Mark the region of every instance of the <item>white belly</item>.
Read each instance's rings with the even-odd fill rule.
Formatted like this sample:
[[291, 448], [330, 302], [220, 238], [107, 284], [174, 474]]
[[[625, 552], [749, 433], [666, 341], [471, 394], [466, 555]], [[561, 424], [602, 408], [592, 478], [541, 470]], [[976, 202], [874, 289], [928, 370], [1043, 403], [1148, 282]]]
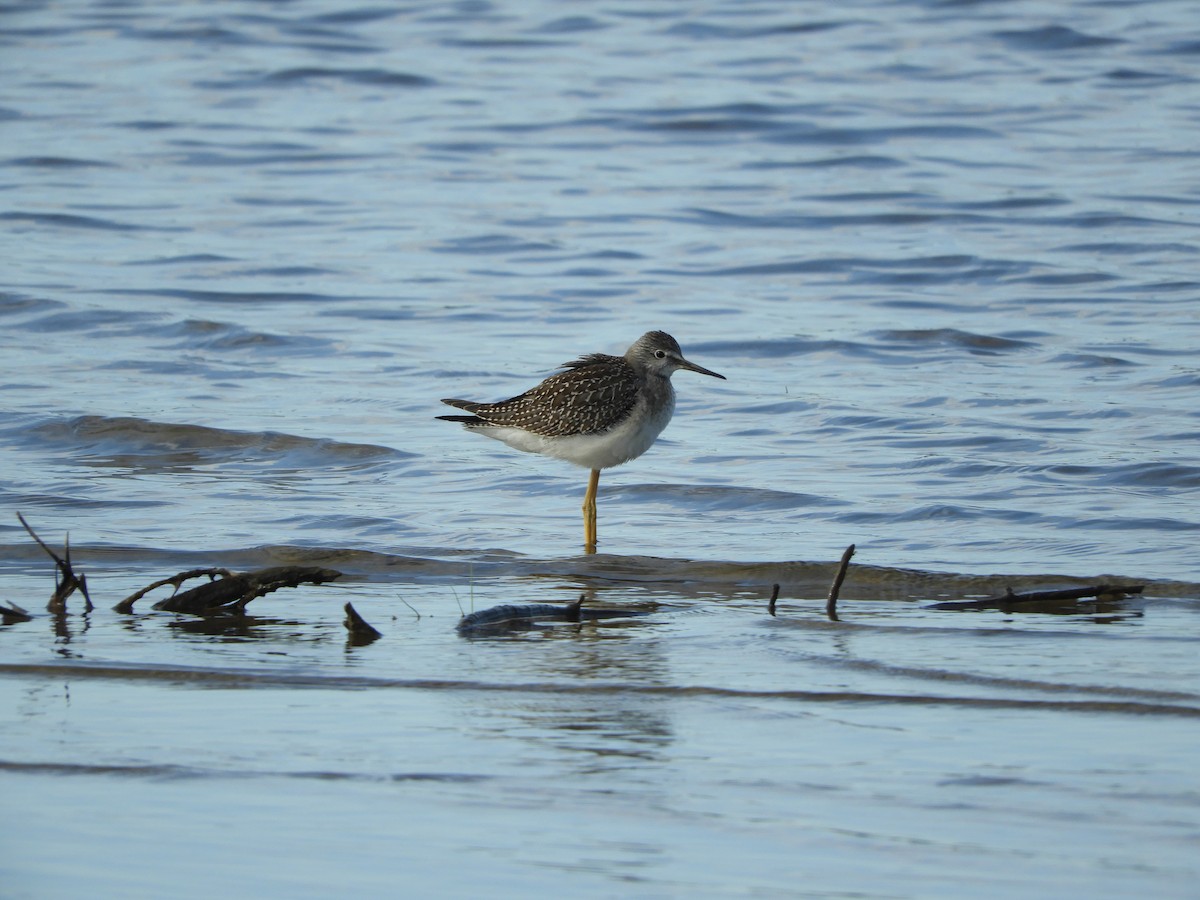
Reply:
[[674, 396], [654, 415], [647, 415], [640, 406], [620, 425], [604, 433], [558, 437], [550, 437], [534, 434], [517, 428], [498, 426], [470, 429], [498, 440], [516, 449], [565, 460], [588, 469], [605, 469], [627, 462], [643, 454], [655, 441], [672, 417], [674, 406]]

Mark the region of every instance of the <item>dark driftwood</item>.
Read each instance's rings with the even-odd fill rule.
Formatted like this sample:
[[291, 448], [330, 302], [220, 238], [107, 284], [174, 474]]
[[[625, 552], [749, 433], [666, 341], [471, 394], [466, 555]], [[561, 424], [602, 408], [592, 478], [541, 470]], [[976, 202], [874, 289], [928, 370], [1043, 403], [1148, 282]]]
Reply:
[[0, 605], [0, 624], [7, 625], [30, 621], [33, 617], [27, 613], [24, 609], [14, 604], [8, 606]]
[[134, 603], [150, 592], [166, 585], [172, 585], [177, 593], [183, 582], [198, 577], [207, 576], [212, 580], [218, 577], [227, 578], [232, 576], [231, 572], [223, 568], [205, 568], [189, 570], [155, 582], [129, 596], [113, 607], [115, 612], [127, 614], [132, 613]]
[[362, 646], [370, 643], [381, 637], [382, 633], [366, 622], [350, 603], [346, 603], [344, 607], [346, 618], [343, 623], [348, 630], [350, 643], [357, 646]]
[[[318, 584], [336, 579], [343, 574], [334, 570], [308, 566], [281, 566], [222, 577], [154, 604], [153, 609], [205, 616], [243, 613], [246, 605], [254, 599], [281, 588], [292, 587], [307, 583]], [[204, 575], [208, 570], [200, 570]], [[170, 579], [163, 583], [172, 583]]]
[[973, 610], [997, 608], [1003, 610], [1023, 604], [1069, 601], [1092, 597], [1122, 597], [1126, 595], [1143, 593], [1144, 585], [1114, 585], [1101, 584], [1079, 588], [1016, 594], [1010, 588], [1004, 596], [968, 601], [946, 601], [929, 605], [924, 608], [938, 610]]
[[54, 613], [64, 613], [66, 608], [66, 599], [78, 589], [85, 599], [85, 612], [91, 612], [94, 608], [87, 590], [85, 575], [75, 573], [71, 565], [70, 558], [69, 535], [64, 542], [64, 557], [59, 557], [34, 531], [19, 511], [17, 517], [25, 529], [35, 541], [56, 563], [56, 586], [55, 591], [47, 605], [47, 611]]
[[[312, 566], [281, 566], [237, 574], [222, 568], [193, 569], [158, 581], [130, 595], [113, 608], [120, 613], [131, 613], [136, 602], [153, 590], [171, 584], [176, 590], [172, 596], [154, 604], [153, 609], [208, 617], [245, 616], [245, 606], [254, 599], [284, 587], [323, 583], [342, 577], [339, 571]], [[583, 609], [584, 596], [565, 606], [547, 604], [501, 605], [464, 616], [457, 625], [459, 633], [466, 636], [496, 634], [538, 627], [538, 621], [584, 622], [610, 618], [648, 615], [646, 611], [619, 609]], [[947, 601], [927, 605], [925, 609], [953, 611], [995, 609], [1012, 612], [1033, 604], [1063, 603], [1093, 597], [1105, 600], [1118, 600], [1126, 596], [1143, 593], [1144, 585], [1099, 584], [1086, 587], [1016, 594], [1010, 587], [1003, 596], [975, 600]], [[94, 609], [83, 573], [77, 573], [71, 565], [69, 539], [65, 540], [63, 557], [49, 548], [18, 511], [18, 520], [38, 545], [51, 557], [56, 567], [56, 589], [46, 608], [61, 618], [65, 615], [67, 598], [77, 590], [84, 596], [87, 613]], [[844, 551], [827, 599], [826, 612], [830, 621], [840, 621], [836, 609], [838, 597], [856, 548], [852, 543]], [[382, 636], [347, 603], [345, 623], [353, 643], [368, 643]], [[7, 625], [31, 620], [31, 616], [18, 605], [0, 605], [0, 623]], [[185, 581], [206, 576], [209, 582], [182, 593], [177, 592]], [[774, 617], [781, 585], [774, 583], [767, 611]]]
[[47, 612], [61, 613], [67, 611], [67, 598], [77, 590], [84, 598], [84, 612], [90, 612], [97, 607], [91, 605], [91, 598], [88, 594], [88, 576], [78, 575], [71, 567], [71, 539], [69, 535], [62, 543], [64, 557], [49, 548], [46, 544], [29, 525], [24, 516], [18, 512], [17, 516], [29, 534], [54, 562], [54, 592], [46, 606]]
[[776, 616], [776, 605], [780, 590], [780, 585], [776, 582], [772, 587], [772, 591], [768, 605], [768, 611], [771, 616]]
[[855, 545], [851, 544], [844, 551], [827, 599], [826, 612], [828, 618], [832, 621], [839, 621], [836, 609], [838, 597], [848, 569], [849, 562], [855, 551]]
[[536, 628], [539, 621], [552, 621], [579, 622], [621, 617], [631, 617], [649, 614], [647, 612], [622, 609], [584, 609], [582, 605], [585, 597], [581, 595], [579, 599], [565, 606], [546, 604], [514, 605], [501, 605], [466, 615], [459, 621], [457, 628], [460, 635], [471, 636], [505, 633]]

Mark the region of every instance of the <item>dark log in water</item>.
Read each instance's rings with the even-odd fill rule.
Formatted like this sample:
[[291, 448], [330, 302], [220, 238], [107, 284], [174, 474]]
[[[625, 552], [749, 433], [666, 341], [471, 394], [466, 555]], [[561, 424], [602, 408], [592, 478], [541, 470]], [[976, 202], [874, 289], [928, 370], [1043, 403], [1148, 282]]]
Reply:
[[926, 606], [927, 609], [942, 610], [964, 610], [997, 609], [1009, 611], [1023, 604], [1052, 603], [1077, 600], [1092, 597], [1100, 599], [1119, 599], [1132, 594], [1141, 594], [1145, 585], [1113, 585], [1101, 584], [1087, 587], [1069, 589], [1024, 593], [1020, 594], [1012, 592], [1011, 587], [1004, 596], [976, 600], [940, 602]]
[[578, 600], [565, 606], [546, 604], [512, 605], [500, 605], [466, 615], [458, 622], [457, 630], [461, 636], [480, 636], [492, 634], [501, 634], [537, 628], [540, 621], [577, 623], [611, 618], [647, 615], [647, 612], [621, 609], [584, 609], [582, 605], [584, 600], [582, 595]]
[[[320, 584], [341, 577], [341, 573], [335, 570], [309, 566], [281, 566], [222, 577], [154, 604], [153, 609], [204, 616], [215, 615], [240, 614], [253, 599], [284, 587], [295, 587], [301, 584]], [[209, 570], [198, 570], [207, 575]], [[172, 579], [168, 579], [163, 583], [172, 583]]]

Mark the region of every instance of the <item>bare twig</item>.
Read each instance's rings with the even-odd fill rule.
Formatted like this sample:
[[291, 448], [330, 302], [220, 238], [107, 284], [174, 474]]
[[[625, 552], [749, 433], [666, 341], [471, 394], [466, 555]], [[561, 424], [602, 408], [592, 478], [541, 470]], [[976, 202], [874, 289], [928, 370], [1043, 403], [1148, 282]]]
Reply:
[[780, 590], [780, 585], [776, 583], [772, 585], [772, 590], [768, 605], [768, 611], [771, 616], [776, 616], [776, 604]]
[[851, 544], [844, 551], [828, 596], [826, 609], [827, 617], [832, 621], [839, 621], [836, 608], [839, 593], [846, 575], [850, 560], [855, 552], [855, 545]]
[[398, 599], [408, 607], [415, 615], [419, 622], [422, 617], [419, 611], [411, 604], [407, 601], [401, 596], [397, 595]]
[[75, 573], [70, 562], [69, 535], [64, 541], [64, 557], [59, 557], [34, 531], [19, 511], [17, 517], [25, 529], [35, 541], [56, 563], [56, 589], [47, 606], [48, 611], [56, 613], [65, 612], [67, 598], [78, 589], [85, 597], [85, 611], [89, 612], [94, 608], [86, 587], [86, 577]]

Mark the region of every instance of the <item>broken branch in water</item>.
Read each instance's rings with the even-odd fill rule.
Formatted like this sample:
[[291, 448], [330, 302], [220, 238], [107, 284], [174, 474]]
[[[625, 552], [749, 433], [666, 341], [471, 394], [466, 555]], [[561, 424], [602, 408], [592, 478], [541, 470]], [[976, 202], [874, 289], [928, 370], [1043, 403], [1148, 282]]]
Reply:
[[849, 562], [855, 551], [855, 545], [851, 544], [844, 551], [828, 596], [826, 608], [827, 617], [832, 621], [839, 621], [836, 608], [838, 597], [847, 572]]
[[14, 603], [8, 606], [0, 605], [0, 624], [7, 625], [30, 621], [33, 617], [27, 613], [24, 609]]
[[229, 570], [222, 568], [205, 568], [189, 570], [155, 582], [129, 596], [113, 607], [115, 612], [127, 614], [132, 613], [134, 603], [150, 592], [166, 585], [173, 585], [176, 594], [184, 581], [207, 575], [211, 581], [218, 577], [227, 578], [233, 576]]
[[344, 607], [346, 618], [343, 623], [348, 630], [350, 643], [356, 646], [366, 645], [380, 638], [383, 634], [366, 622], [354, 608], [351, 603], [347, 602]]
[[1005, 610], [1017, 604], [1068, 601], [1092, 597], [1103, 598], [1107, 597], [1119, 598], [1132, 594], [1141, 594], [1145, 585], [1114, 585], [1100, 584], [1088, 587], [1017, 594], [1009, 588], [1004, 596], [978, 600], [958, 601], [948, 601], [932, 604], [924, 608], [938, 610], [973, 610], [994, 608]]
[[[295, 587], [304, 583], [318, 584], [336, 579], [343, 574], [335, 570], [306, 566], [282, 566], [238, 574], [229, 574], [154, 604], [153, 609], [205, 616], [243, 613], [246, 605], [256, 598], [284, 587]], [[194, 570], [203, 575], [212, 570]], [[171, 578], [161, 583], [174, 583]]]
[[78, 589], [85, 597], [85, 612], [90, 612], [94, 607], [87, 590], [85, 575], [77, 575], [70, 564], [69, 535], [64, 542], [64, 557], [59, 557], [34, 531], [20, 512], [16, 512], [18, 519], [29, 534], [56, 563], [56, 589], [47, 605], [47, 611], [54, 613], [65, 613], [67, 598]]
[[776, 583], [772, 585], [772, 590], [768, 605], [768, 611], [771, 616], [776, 616], [776, 604], [780, 590], [780, 585]]

